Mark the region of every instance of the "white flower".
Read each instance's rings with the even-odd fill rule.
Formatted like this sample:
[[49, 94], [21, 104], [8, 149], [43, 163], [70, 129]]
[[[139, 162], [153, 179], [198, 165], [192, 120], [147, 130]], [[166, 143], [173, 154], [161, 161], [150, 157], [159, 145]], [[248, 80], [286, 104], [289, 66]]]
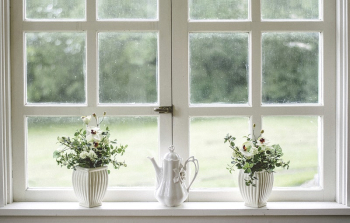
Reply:
[[268, 146], [266, 145], [256, 145], [261, 148], [261, 151], [266, 151]]
[[101, 132], [100, 128], [96, 127], [87, 127], [86, 130], [86, 138], [88, 142], [97, 142], [101, 141], [102, 137], [102, 130]]
[[89, 156], [90, 160], [94, 160], [96, 157], [97, 159], [97, 157], [96, 153], [92, 150], [91, 149], [89, 153], [88, 154], [88, 158]]
[[247, 158], [251, 158], [258, 152], [256, 147], [254, 147], [254, 144], [250, 141], [246, 141], [248, 142], [243, 143], [242, 147], [239, 149], [242, 154]]
[[270, 146], [265, 146], [264, 149], [265, 147], [265, 151], [272, 151], [274, 149]]
[[89, 155], [90, 154], [86, 151], [82, 151], [84, 152], [81, 152], [79, 156], [80, 156], [81, 159], [86, 159]]
[[81, 117], [83, 121], [86, 125], [88, 125], [91, 119], [91, 116], [83, 116]]
[[264, 137], [259, 137], [257, 140], [257, 146], [265, 146], [269, 144], [269, 141]]
[[68, 155], [71, 154], [75, 155], [77, 153], [75, 151], [71, 149], [68, 149], [64, 151], [64, 155]]
[[56, 151], [61, 153], [62, 151], [63, 153], [64, 149], [63, 147], [60, 147], [56, 149]]

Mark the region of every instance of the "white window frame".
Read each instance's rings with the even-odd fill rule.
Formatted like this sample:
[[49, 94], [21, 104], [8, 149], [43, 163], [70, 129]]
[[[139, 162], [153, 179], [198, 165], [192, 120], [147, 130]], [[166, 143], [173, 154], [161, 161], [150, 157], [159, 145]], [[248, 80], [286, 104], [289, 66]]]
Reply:
[[[336, 199], [335, 183], [336, 178], [334, 174], [336, 170], [335, 157], [336, 144], [335, 139], [335, 85], [336, 80], [335, 59], [335, 18], [336, 6], [334, 1], [320, 1], [320, 7], [326, 11], [321, 10], [320, 20], [289, 21], [261, 20], [260, 1], [250, 0], [251, 16], [247, 21], [214, 20], [210, 21], [188, 19], [188, 0], [173, 1], [173, 8], [178, 9], [173, 15], [173, 39], [178, 41], [173, 41], [173, 58], [178, 58], [173, 63], [173, 101], [176, 109], [173, 118], [174, 130], [173, 143], [180, 148], [190, 148], [189, 131], [190, 117], [221, 117], [244, 116], [250, 118], [250, 122], [256, 124], [256, 129], [262, 129], [262, 117], [273, 115], [320, 116], [323, 121], [319, 121], [319, 145], [319, 158], [320, 168], [319, 172], [321, 176], [320, 187], [316, 189], [292, 188], [274, 188], [268, 201], [331, 201]], [[249, 93], [250, 97], [247, 105], [191, 105], [189, 99], [189, 75], [181, 75], [189, 73], [189, 42], [188, 37], [191, 32], [195, 33], [202, 32], [240, 32], [249, 33], [250, 51], [249, 55], [250, 73]], [[319, 104], [277, 105], [279, 104], [263, 105], [261, 99], [262, 74], [261, 37], [263, 32], [320, 32], [320, 49], [319, 100]], [[189, 201], [237, 201], [241, 200], [238, 188], [234, 189], [216, 189], [191, 190]], [[186, 157], [190, 155], [190, 151], [183, 149], [182, 155]]]
[[[336, 101], [337, 105], [336, 116], [336, 137], [334, 140], [337, 146], [336, 153], [337, 162], [336, 167], [336, 182], [335, 180], [336, 187], [334, 191], [338, 203], [350, 206], [350, 186], [349, 182], [350, 176], [348, 169], [350, 162], [348, 133], [350, 124], [348, 119], [349, 97], [348, 93], [349, 81], [348, 74], [349, 56], [349, 16], [350, 6], [346, 0], [337, 0], [337, 49], [336, 47], [337, 62], [336, 66], [337, 70], [337, 90]], [[9, 63], [10, 63], [10, 47], [9, 28], [10, 14], [9, 12], [10, 0], [3, 0], [0, 5], [0, 21], [2, 34], [0, 37], [1, 42], [0, 53], [0, 70], [1, 76], [0, 93], [0, 106], [1, 110], [0, 123], [0, 203], [0, 207], [13, 202], [12, 193], [12, 161], [11, 128], [14, 124], [11, 124], [11, 108], [10, 104], [16, 102], [11, 98], [10, 83], [11, 77]], [[181, 22], [176, 23], [178, 24], [173, 24], [173, 31], [180, 31], [179, 35], [184, 35], [184, 29], [179, 27]], [[186, 141], [178, 135], [174, 135], [174, 144], [178, 142], [178, 147], [183, 146], [179, 140]], [[188, 121], [180, 122], [174, 117], [175, 129], [178, 124], [188, 125]], [[179, 46], [182, 50], [176, 51], [179, 54], [188, 48], [173, 43], [173, 47]], [[179, 64], [173, 63], [173, 73], [176, 69], [181, 68], [181, 64], [179, 60]], [[173, 1], [173, 8], [177, 6], [183, 0], [177, 1]], [[177, 56], [174, 50], [172, 56]], [[174, 86], [179, 85], [179, 83], [173, 83]], [[185, 156], [187, 152], [182, 151]], [[225, 115], [233, 115], [226, 113]], [[174, 105], [176, 100], [174, 98]], [[13, 63], [17, 61], [11, 61]]]
[[[11, 12], [15, 15], [11, 23], [11, 36], [13, 37], [11, 45], [12, 55], [12, 81], [12, 89], [16, 89], [16, 94], [12, 94], [12, 130], [18, 139], [13, 141], [12, 150], [13, 154], [12, 161], [18, 165], [12, 167], [13, 171], [13, 201], [75, 201], [75, 196], [72, 189], [49, 188], [31, 188], [27, 186], [26, 127], [26, 117], [33, 116], [80, 116], [93, 113], [101, 114], [105, 111], [110, 116], [149, 116], [158, 117], [159, 141], [159, 156], [165, 155], [167, 149], [172, 143], [172, 121], [171, 114], [160, 114], [153, 111], [154, 107], [171, 105], [171, 23], [171, 0], [165, 0], [159, 1], [158, 7], [161, 8], [157, 20], [118, 20], [114, 21], [108, 20], [97, 20], [97, 0], [86, 0], [86, 18], [78, 21], [64, 20], [60, 21], [25, 19], [25, 0], [11, 0]], [[51, 105], [47, 104], [26, 104], [25, 39], [25, 32], [37, 32], [86, 32], [86, 38], [86, 63], [86, 89], [95, 89], [86, 92], [86, 104]], [[97, 37], [99, 32], [158, 32], [158, 38], [158, 102], [153, 104], [99, 104], [98, 99], [98, 41]], [[152, 188], [137, 189], [109, 188], [105, 197], [105, 201], [155, 201]]]

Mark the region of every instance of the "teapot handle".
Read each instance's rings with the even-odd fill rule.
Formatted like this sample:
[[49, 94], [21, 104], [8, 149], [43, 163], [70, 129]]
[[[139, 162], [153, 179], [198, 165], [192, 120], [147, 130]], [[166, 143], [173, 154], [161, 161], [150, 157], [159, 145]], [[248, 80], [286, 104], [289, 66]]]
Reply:
[[193, 162], [195, 166], [195, 173], [193, 178], [191, 182], [187, 188], [186, 187], [188, 193], [189, 191], [189, 190], [192, 184], [197, 176], [199, 169], [199, 165], [198, 160], [193, 157], [195, 156], [192, 156], [188, 158], [184, 164], [185, 169], [186, 167], [186, 166], [189, 162]]

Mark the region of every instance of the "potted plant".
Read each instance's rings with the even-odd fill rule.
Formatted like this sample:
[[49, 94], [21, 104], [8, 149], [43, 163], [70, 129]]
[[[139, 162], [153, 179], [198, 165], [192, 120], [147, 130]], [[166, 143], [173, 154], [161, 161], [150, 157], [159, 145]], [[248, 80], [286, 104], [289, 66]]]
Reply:
[[270, 145], [269, 141], [263, 136], [264, 130], [261, 130], [260, 134], [257, 138], [254, 133], [255, 123], [253, 126], [253, 135], [245, 136], [246, 140], [240, 147], [236, 146], [234, 142], [236, 138], [228, 134], [224, 139], [224, 143], [229, 142], [229, 147], [233, 150], [231, 163], [227, 168], [231, 174], [236, 168], [240, 170], [238, 182], [239, 182], [239, 189], [246, 206], [253, 207], [261, 207], [266, 206], [266, 203], [272, 190], [274, 178], [273, 174], [276, 167], [289, 168], [289, 162], [284, 162], [281, 158], [283, 155], [282, 149], [279, 144]]
[[117, 155], [123, 155], [128, 145], [117, 145], [117, 140], [109, 140], [110, 135], [108, 126], [105, 130], [101, 130], [99, 126], [105, 117], [106, 113], [103, 114], [103, 118], [100, 122], [95, 113], [92, 115], [96, 121], [96, 126], [89, 126], [92, 116], [82, 116], [82, 120], [86, 126], [85, 130], [81, 129], [76, 131], [73, 137], [58, 137], [57, 139], [61, 147], [54, 151], [53, 156], [56, 160], [57, 164], [61, 166], [65, 166], [69, 169], [73, 169], [72, 183], [74, 191], [78, 199], [81, 206], [90, 207], [100, 206], [106, 192], [108, 184], [108, 175], [110, 172], [107, 166], [109, 164], [113, 164], [114, 168], [118, 169], [122, 166], [126, 166], [125, 161], [121, 162], [117, 160]]

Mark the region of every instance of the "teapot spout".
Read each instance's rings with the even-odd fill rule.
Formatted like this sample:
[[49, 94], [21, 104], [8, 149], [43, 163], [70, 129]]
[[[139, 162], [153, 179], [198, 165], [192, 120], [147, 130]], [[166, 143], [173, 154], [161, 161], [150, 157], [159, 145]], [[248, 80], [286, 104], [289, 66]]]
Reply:
[[163, 171], [161, 167], [160, 168], [153, 157], [147, 157], [152, 163], [154, 167], [156, 173], [157, 183], [157, 187], [159, 186], [162, 180]]

